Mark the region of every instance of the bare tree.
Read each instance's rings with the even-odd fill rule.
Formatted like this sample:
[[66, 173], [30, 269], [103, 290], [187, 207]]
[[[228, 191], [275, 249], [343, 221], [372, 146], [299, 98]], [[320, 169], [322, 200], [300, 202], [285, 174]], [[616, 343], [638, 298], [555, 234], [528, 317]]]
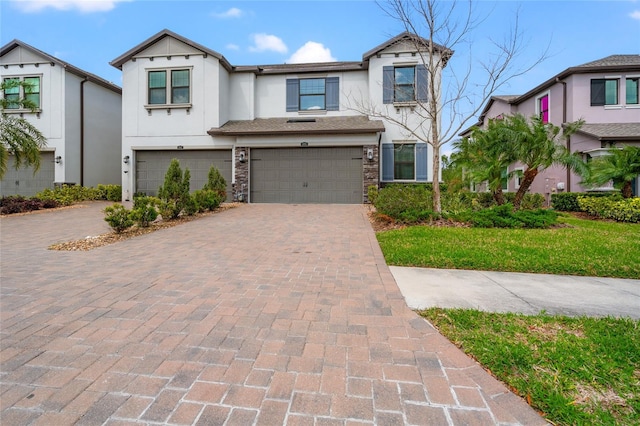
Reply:
[[[432, 163], [433, 203], [434, 211], [441, 213], [439, 178], [440, 172], [440, 149], [455, 138], [480, 111], [494, 93], [511, 80], [528, 72], [547, 57], [546, 50], [526, 65], [518, 66], [516, 59], [522, 52], [526, 43], [519, 27], [517, 12], [511, 24], [511, 29], [502, 41], [490, 40], [493, 47], [492, 52], [474, 60], [470, 41], [485, 18], [478, 15], [471, 0], [466, 2], [431, 0], [391, 0], [379, 6], [391, 17], [399, 21], [409, 35], [408, 39], [419, 53], [419, 59], [426, 68], [428, 81], [428, 95], [424, 101], [416, 100], [416, 108], [405, 109], [399, 114], [372, 101], [351, 100], [351, 108], [371, 117], [380, 118], [398, 126], [410, 137], [430, 145], [433, 149]], [[468, 62], [461, 69], [445, 68], [454, 51], [465, 44], [467, 48]], [[466, 52], [458, 51], [458, 57]]]

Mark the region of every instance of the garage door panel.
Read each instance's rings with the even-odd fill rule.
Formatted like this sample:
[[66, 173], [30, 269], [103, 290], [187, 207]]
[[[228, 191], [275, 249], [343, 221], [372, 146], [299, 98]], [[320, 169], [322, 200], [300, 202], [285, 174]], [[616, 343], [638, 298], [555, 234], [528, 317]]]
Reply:
[[231, 201], [232, 195], [230, 191], [231, 183], [231, 150], [198, 150], [186, 151], [136, 151], [136, 192], [143, 192], [149, 195], [157, 196], [159, 187], [163, 184], [165, 176], [172, 159], [177, 158], [183, 171], [188, 168], [190, 172], [190, 188], [191, 192], [202, 188], [208, 179], [208, 173], [211, 166], [217, 167], [227, 182], [227, 199]]
[[39, 192], [47, 188], [53, 188], [55, 177], [55, 164], [53, 152], [41, 152], [40, 167], [38, 171], [34, 174], [34, 167], [21, 167], [16, 170], [14, 166], [15, 162], [13, 155], [9, 155], [7, 159], [7, 168], [4, 176], [0, 183], [0, 196], [21, 195], [27, 197], [35, 196]]
[[339, 148], [277, 148], [253, 149], [251, 153], [251, 169], [250, 173], [251, 187], [250, 202], [303, 203], [361, 203], [363, 179], [362, 174], [362, 147], [341, 147]]

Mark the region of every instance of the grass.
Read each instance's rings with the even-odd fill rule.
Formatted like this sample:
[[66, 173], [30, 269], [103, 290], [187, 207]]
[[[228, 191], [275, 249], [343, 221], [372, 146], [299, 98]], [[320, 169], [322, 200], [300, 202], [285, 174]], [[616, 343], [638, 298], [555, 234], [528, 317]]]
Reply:
[[581, 219], [564, 214], [559, 221], [567, 226], [550, 229], [496, 229], [414, 226], [402, 229], [379, 232], [377, 237], [388, 265], [441, 268], [543, 273], [640, 279], [640, 224], [633, 224]]
[[640, 424], [640, 321], [610, 318], [573, 318], [542, 315], [533, 316], [487, 313], [473, 310], [432, 308], [419, 313], [429, 320], [449, 339], [475, 358], [499, 379], [511, 387], [554, 424], [571, 425], [625, 425]]

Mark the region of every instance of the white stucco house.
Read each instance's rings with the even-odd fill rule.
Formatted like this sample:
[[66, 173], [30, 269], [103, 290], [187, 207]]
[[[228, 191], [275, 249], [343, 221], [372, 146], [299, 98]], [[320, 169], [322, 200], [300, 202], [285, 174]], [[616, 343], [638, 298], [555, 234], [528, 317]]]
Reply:
[[[0, 49], [0, 78], [4, 80], [15, 79], [32, 83], [30, 98], [39, 106], [35, 112], [18, 108], [3, 110], [8, 114], [18, 114], [24, 117], [39, 129], [47, 139], [47, 145], [42, 153], [40, 170], [34, 175], [32, 168], [23, 167], [16, 170], [10, 156], [5, 175], [0, 183], [0, 196], [18, 195], [31, 196], [46, 188], [53, 188], [55, 183], [70, 183], [93, 187], [99, 184], [121, 184], [121, 88], [91, 73], [87, 72], [18, 40], [13, 40]], [[1, 95], [23, 97], [22, 88]]]
[[[613, 55], [567, 69], [534, 87], [525, 94], [519, 95], [493, 96], [484, 108], [475, 126], [484, 127], [489, 120], [507, 114], [520, 113], [528, 117], [540, 116], [543, 121], [559, 126], [582, 119], [586, 122], [565, 144], [570, 151], [581, 153], [585, 160], [608, 154], [609, 149], [629, 145], [640, 146], [640, 54]], [[581, 192], [591, 190], [612, 190], [611, 185], [600, 188], [589, 188], [581, 185], [579, 176], [560, 166], [553, 166], [538, 174], [529, 192], [544, 194], [548, 201], [551, 194], [559, 192]], [[513, 192], [519, 189], [519, 177], [503, 182], [503, 190]], [[634, 181], [634, 194], [640, 194], [640, 178]], [[509, 170], [522, 169], [522, 164], [513, 164]], [[465, 131], [462, 136], [470, 134], [471, 128]]]
[[255, 66], [233, 66], [218, 52], [164, 29], [113, 60], [111, 64], [123, 72], [122, 173], [123, 199], [130, 199], [136, 191], [155, 195], [172, 158], [178, 158], [182, 167], [191, 169], [191, 190], [200, 189], [206, 181], [211, 164], [219, 168], [229, 185], [229, 199], [252, 202], [307, 203], [365, 203], [368, 186], [389, 182], [428, 182], [431, 174], [431, 147], [410, 137], [399, 127], [383, 120], [372, 119], [355, 104], [380, 107], [397, 117], [405, 117], [416, 126], [421, 123], [427, 133], [430, 126], [412, 112], [426, 94], [426, 72], [417, 46], [426, 46], [427, 41], [403, 33], [366, 52], [359, 61], [304, 64], [290, 64]]

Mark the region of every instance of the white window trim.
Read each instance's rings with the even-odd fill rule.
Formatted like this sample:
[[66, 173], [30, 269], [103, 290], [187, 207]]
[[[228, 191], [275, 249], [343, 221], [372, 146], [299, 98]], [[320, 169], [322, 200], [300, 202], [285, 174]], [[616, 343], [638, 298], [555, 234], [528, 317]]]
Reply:
[[166, 109], [169, 115], [171, 109], [186, 109], [188, 114], [192, 106], [192, 102], [183, 103], [149, 104], [149, 73], [155, 71], [166, 71], [166, 99], [171, 100], [171, 71], [178, 70], [189, 70], [189, 99], [192, 101], [193, 91], [193, 66], [176, 66], [174, 67], [145, 68], [145, 103], [144, 107], [150, 114], [152, 110]]
[[622, 97], [619, 95], [621, 95], [622, 87], [623, 86], [621, 83], [623, 79], [622, 75], [615, 75], [611, 76], [604, 76], [603, 79], [608, 80], [618, 79], [618, 92], [617, 97], [618, 103], [616, 104], [608, 105], [604, 105], [604, 109], [607, 110], [613, 110], [622, 109], [623, 105], [621, 102]]
[[[521, 181], [521, 180], [524, 176], [521, 177], [516, 174], [515, 176], [514, 174], [514, 187], [517, 191], [520, 187], [522, 182]], [[515, 171], [519, 171], [523, 173], [524, 173], [524, 168], [520, 167], [518, 167], [513, 170]]]
[[[36, 74], [28, 73], [30, 74], [8, 75], [2, 75], [2, 80], [9, 79], [18, 79], [23, 82], [25, 78], [36, 77], [40, 78], [40, 93], [39, 91], [40, 99], [40, 107], [33, 110], [26, 108], [16, 108], [10, 109], [8, 108], [3, 110], [3, 113], [10, 114], [20, 114], [21, 116], [24, 114], [35, 114], [39, 118], [42, 111], [43, 97], [43, 92], [42, 88], [43, 82], [43, 74]], [[25, 96], [24, 89], [21, 85], [19, 88], [19, 99], [23, 99]], [[2, 95], [4, 98], [4, 93]]]
[[548, 108], [549, 119], [548, 121], [550, 124], [551, 120], [551, 99], [550, 90], [543, 93], [542, 93], [535, 98], [536, 99], [535, 104], [536, 116], [540, 117], [541, 112], [540, 107], [540, 101], [543, 97], [547, 96], [548, 97], [549, 109]]

